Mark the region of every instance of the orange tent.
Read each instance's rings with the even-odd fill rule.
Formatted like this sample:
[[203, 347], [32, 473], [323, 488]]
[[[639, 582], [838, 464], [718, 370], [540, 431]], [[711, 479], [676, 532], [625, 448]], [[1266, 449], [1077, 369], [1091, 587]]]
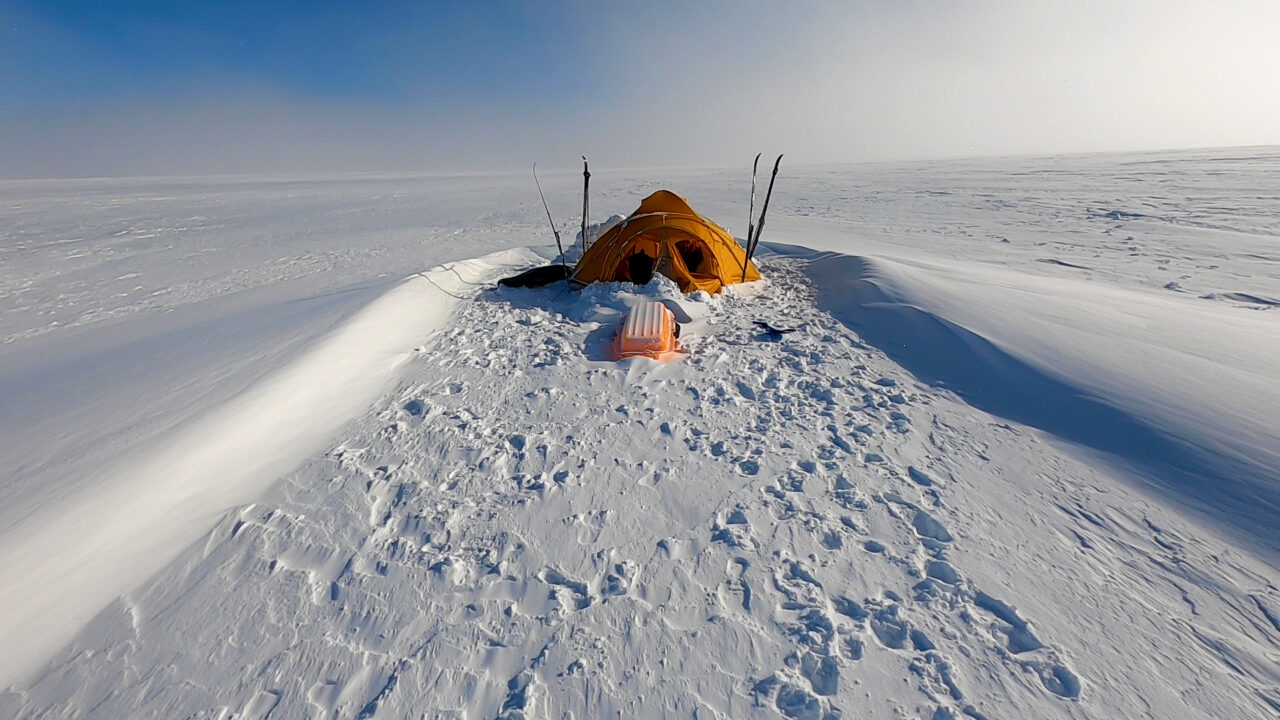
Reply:
[[[746, 252], [727, 231], [695, 212], [682, 197], [663, 189], [648, 196], [634, 213], [601, 236], [586, 252], [576, 266], [571, 277], [578, 286], [598, 282], [628, 281], [646, 284], [655, 272], [671, 278], [686, 293], [702, 290], [715, 294], [725, 285], [742, 282]], [[753, 263], [746, 262], [745, 281], [759, 280], [761, 276]]]

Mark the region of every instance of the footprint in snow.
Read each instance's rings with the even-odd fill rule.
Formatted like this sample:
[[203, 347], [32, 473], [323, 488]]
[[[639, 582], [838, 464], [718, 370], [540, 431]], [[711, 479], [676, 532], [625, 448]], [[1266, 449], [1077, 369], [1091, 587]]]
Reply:
[[995, 616], [1006, 624], [1002, 629], [1006, 637], [1006, 648], [1015, 655], [1040, 649], [1045, 645], [1033, 634], [1027, 622], [1017, 612], [1015, 608], [979, 590], [975, 597], [974, 602], [976, 606]]
[[834, 551], [843, 548], [843, 539], [838, 531], [830, 528], [824, 530], [820, 533], [819, 542], [825, 549]]
[[[974, 598], [975, 606], [995, 616], [1002, 623], [997, 630], [1004, 635], [1006, 649], [1020, 665], [1033, 671], [1039, 676], [1044, 687], [1053, 694], [1068, 699], [1078, 699], [1082, 689], [1082, 683], [1074, 672], [1056, 659], [1054, 652], [1046, 647], [1031, 630], [1028, 623], [1014, 607], [979, 590]], [[1026, 654], [1047, 649], [1049, 654], [1045, 658], [1040, 652], [1023, 659]]]
[[958, 585], [960, 581], [959, 576], [955, 569], [949, 563], [939, 560], [931, 560], [926, 563], [925, 574], [927, 577], [952, 586]]
[[924, 487], [931, 487], [935, 484], [930, 476], [913, 466], [908, 466], [907, 471], [909, 478], [918, 485]]
[[894, 603], [878, 610], [871, 616], [870, 625], [872, 632], [882, 645], [891, 649], [903, 649], [908, 639], [909, 628], [905, 620], [901, 619], [898, 614], [900, 607]]
[[870, 507], [870, 503], [866, 495], [857, 489], [844, 474], [840, 474], [833, 480], [831, 492], [836, 501], [845, 509], [865, 511]]
[[735, 508], [726, 514], [723, 519], [713, 522], [711, 533], [711, 541], [723, 543], [730, 547], [752, 549], [756, 547], [747, 518], [742, 508]]
[[[587, 584], [572, 580], [553, 568], [546, 568], [538, 574], [537, 578], [553, 587], [553, 596], [560, 600], [563, 607], [567, 610], [583, 610], [590, 606], [592, 601]], [[567, 591], [568, 597], [556, 590], [561, 588]]]
[[605, 575], [601, 582], [601, 596], [614, 597], [625, 595], [628, 591], [634, 575], [634, 569], [630, 563], [616, 563]]
[[943, 543], [952, 543], [953, 537], [947, 529], [942, 524], [926, 511], [917, 509], [912, 520], [912, 524], [917, 534], [924, 540], [931, 540]]
[[840, 676], [837, 660], [829, 655], [808, 651], [800, 659], [798, 668], [800, 675], [808, 681], [812, 690], [816, 695], [828, 697], [833, 696], [838, 692]]
[[[726, 569], [727, 578], [722, 586], [723, 591], [731, 597], [736, 598], [737, 602], [741, 609], [749, 613], [752, 609], [753, 592], [749, 583], [746, 578], [746, 573], [750, 565], [749, 561], [744, 558], [738, 557], [731, 560]], [[721, 598], [722, 606], [727, 606], [722, 596]]]
[[1060, 664], [1052, 663], [1041, 665], [1036, 668], [1043, 684], [1051, 692], [1066, 699], [1075, 699], [1079, 697], [1082, 687], [1079, 678], [1068, 668]]

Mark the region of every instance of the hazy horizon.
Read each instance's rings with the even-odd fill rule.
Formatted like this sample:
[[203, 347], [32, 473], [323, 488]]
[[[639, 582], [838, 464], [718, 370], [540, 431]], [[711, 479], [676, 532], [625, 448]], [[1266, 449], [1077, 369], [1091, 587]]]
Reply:
[[75, 0], [0, 3], [0, 25], [10, 40], [0, 47], [0, 178], [251, 174], [521, 171], [536, 160], [549, 170], [569, 167], [581, 153], [603, 167], [730, 167], [784, 151], [792, 165], [1280, 145], [1280, 5], [1250, 1], [1071, 5], [995, 1], [791, 6], [715, 3], [690, 9], [660, 2], [626, 8], [507, 2], [483, 7], [395, 4], [357, 10], [331, 3], [187, 7], [158, 2], [92, 4]]
[[[285, 181], [366, 178], [477, 177], [530, 176], [531, 166], [467, 169], [358, 169], [309, 170], [291, 169], [238, 172], [202, 171], [183, 173], [148, 173], [105, 175], [0, 176], [0, 184], [26, 181], [185, 180]], [[941, 155], [932, 157], [818, 161], [802, 163], [791, 162], [788, 154], [782, 163], [784, 172], [807, 168], [831, 168], [881, 165], [897, 168], [940, 163], [974, 163], [1046, 159], [1064, 159], [1113, 156], [1182, 155], [1194, 153], [1213, 153], [1242, 151], [1280, 154], [1279, 144], [1234, 145], [1126, 150], [1012, 153], [1008, 154]], [[618, 175], [649, 171], [699, 172], [740, 171], [749, 178], [753, 154], [747, 154], [733, 162], [702, 165], [605, 165], [591, 161], [592, 178], [599, 178], [604, 173]], [[558, 175], [581, 176], [583, 159], [579, 156], [570, 158], [552, 158], [553, 162], [535, 161], [538, 175], [544, 179]], [[767, 179], [769, 167], [776, 155], [762, 153], [757, 173]]]

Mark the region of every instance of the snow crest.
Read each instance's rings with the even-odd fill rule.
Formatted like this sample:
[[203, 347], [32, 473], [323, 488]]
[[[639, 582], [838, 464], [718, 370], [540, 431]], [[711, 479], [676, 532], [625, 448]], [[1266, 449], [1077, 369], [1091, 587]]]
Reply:
[[808, 258], [821, 304], [923, 381], [958, 393], [974, 406], [1089, 448], [1138, 471], [1145, 487], [1273, 558], [1280, 554], [1280, 369], [1280, 332], [1271, 316], [1195, 302], [1166, 294], [1122, 289], [1074, 279], [1033, 277], [987, 266], [893, 261], [777, 247], [784, 254]]
[[458, 292], [468, 289], [468, 283], [491, 280], [499, 267], [529, 263], [532, 253], [519, 250], [441, 267], [407, 278], [326, 336], [294, 362], [279, 369], [222, 406], [213, 408], [155, 443], [101, 470], [101, 480], [85, 479], [82, 490], [9, 529], [0, 540], [0, 575], [24, 580], [0, 588], [0, 636], [6, 637], [6, 650], [0, 657], [0, 678], [10, 681], [30, 672], [112, 600], [158, 571], [233, 507], [252, 499], [296, 466], [388, 389], [415, 349], [446, 322]]

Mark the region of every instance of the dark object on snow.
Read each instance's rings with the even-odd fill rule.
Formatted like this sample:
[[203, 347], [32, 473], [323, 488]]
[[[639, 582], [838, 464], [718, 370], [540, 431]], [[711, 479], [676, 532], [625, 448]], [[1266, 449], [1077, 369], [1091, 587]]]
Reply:
[[542, 287], [556, 282], [565, 280], [570, 274], [570, 269], [563, 265], [548, 265], [531, 269], [514, 276], [500, 279], [497, 283], [501, 286], [526, 288], [531, 287]]
[[762, 328], [769, 334], [779, 336], [793, 332], [798, 328], [779, 328], [772, 325], [766, 321], [760, 320], [755, 320], [754, 324]]
[[628, 257], [628, 270], [630, 282], [640, 285], [647, 285], [654, 275], [655, 260], [640, 249]]

